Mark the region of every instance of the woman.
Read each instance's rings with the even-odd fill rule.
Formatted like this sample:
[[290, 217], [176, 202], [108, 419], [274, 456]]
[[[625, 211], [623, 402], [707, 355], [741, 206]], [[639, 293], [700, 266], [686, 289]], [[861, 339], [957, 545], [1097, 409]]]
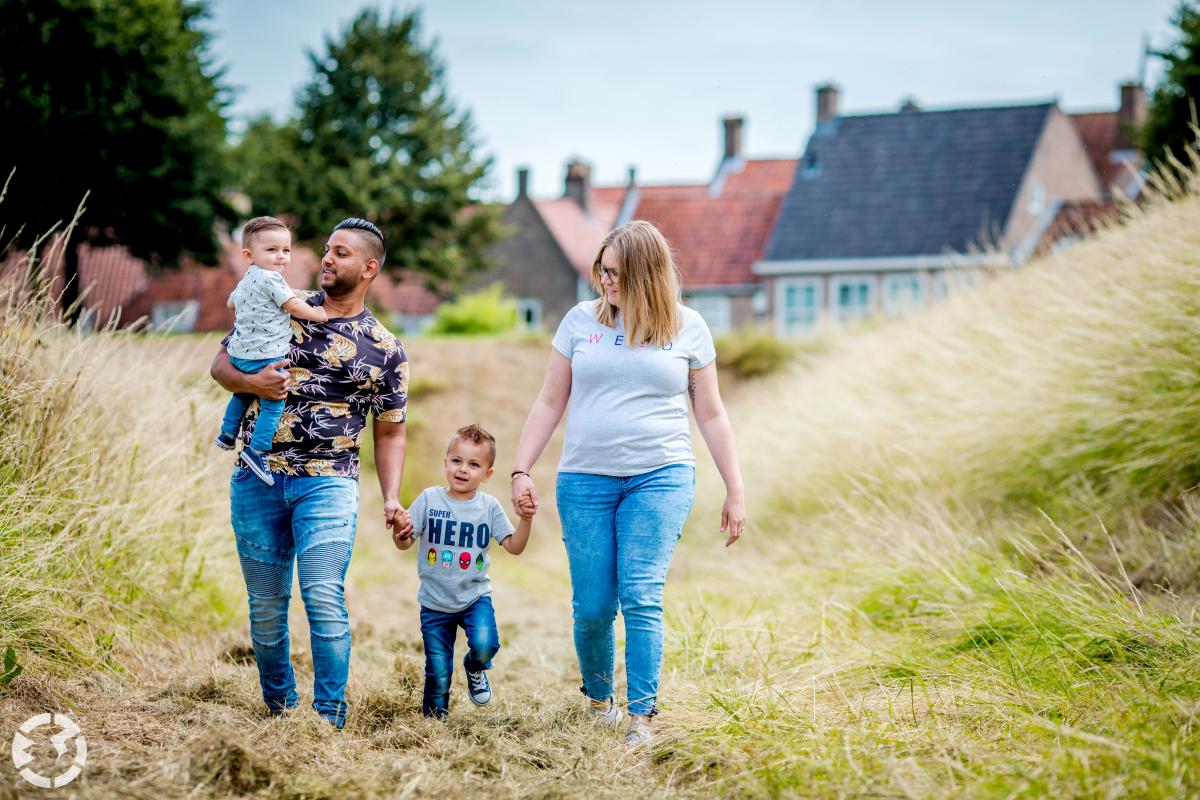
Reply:
[[695, 468], [687, 413], [688, 401], [727, 489], [720, 525], [728, 547], [740, 537], [745, 523], [744, 492], [732, 431], [719, 395], [712, 338], [701, 316], [681, 303], [678, 277], [665, 237], [649, 222], [633, 221], [610, 232], [601, 245], [591, 276], [601, 298], [580, 303], [565, 315], [556, 333], [544, 384], [525, 423], [511, 475], [513, 506], [536, 509], [538, 499], [530, 471], [566, 409], [570, 408], [556, 494], [571, 575], [575, 644], [591, 718], [609, 726], [621, 721], [613, 699], [614, 621], [619, 604], [625, 620], [629, 726], [625, 742], [633, 747], [650, 741], [663, 649], [663, 588], [673, 551], [695, 497]]

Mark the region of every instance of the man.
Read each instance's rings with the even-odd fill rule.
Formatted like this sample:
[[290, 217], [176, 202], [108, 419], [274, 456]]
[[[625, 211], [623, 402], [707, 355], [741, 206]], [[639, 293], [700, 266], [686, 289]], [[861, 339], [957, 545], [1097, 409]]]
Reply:
[[[366, 220], [351, 218], [338, 223], [327, 242], [321, 264], [320, 288], [307, 302], [328, 312], [327, 323], [292, 321], [293, 337], [288, 357], [250, 375], [234, 368], [223, 346], [213, 362], [210, 374], [225, 390], [287, 400], [266, 459], [276, 483], [270, 486], [254, 477], [245, 465], [235, 467], [230, 484], [232, 524], [249, 600], [251, 635], [264, 699], [270, 712], [278, 714], [299, 704], [290, 658], [287, 612], [290, 598], [293, 560], [297, 564], [302, 598], [310, 626], [314, 674], [314, 709], [338, 729], [344, 726], [347, 708], [344, 697], [350, 658], [350, 628], [344, 598], [344, 580], [354, 540], [359, 503], [359, 450], [366, 427], [366, 412], [372, 412], [375, 455], [387, 527], [399, 522], [399, 492], [404, 462], [408, 364], [401, 344], [365, 308], [366, 291], [383, 264], [385, 248], [381, 230]], [[248, 443], [254, 422], [253, 410], [244, 419], [240, 437]]]

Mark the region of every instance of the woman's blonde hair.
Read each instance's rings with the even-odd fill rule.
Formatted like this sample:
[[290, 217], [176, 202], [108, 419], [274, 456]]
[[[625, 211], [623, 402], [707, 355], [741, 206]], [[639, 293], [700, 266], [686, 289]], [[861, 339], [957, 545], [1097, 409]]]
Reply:
[[[683, 324], [678, 307], [680, 297], [680, 280], [667, 240], [652, 223], [635, 219], [612, 230], [602, 242], [593, 264], [592, 281], [600, 296], [596, 305], [596, 318], [602, 324], [614, 328], [618, 311], [623, 314], [627, 345], [634, 347], [647, 343], [664, 348], [673, 341]], [[621, 304], [619, 309], [608, 302], [601, 280], [601, 259], [606, 248], [611, 248], [619, 266], [618, 288]]]

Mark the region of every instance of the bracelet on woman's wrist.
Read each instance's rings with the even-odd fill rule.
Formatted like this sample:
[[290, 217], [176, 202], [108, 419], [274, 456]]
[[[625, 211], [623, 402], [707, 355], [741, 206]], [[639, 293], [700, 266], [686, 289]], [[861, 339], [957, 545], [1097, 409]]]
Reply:
[[532, 478], [529, 472], [522, 470], [515, 470], [510, 473], [510, 482], [515, 480], [516, 477], [523, 475]]

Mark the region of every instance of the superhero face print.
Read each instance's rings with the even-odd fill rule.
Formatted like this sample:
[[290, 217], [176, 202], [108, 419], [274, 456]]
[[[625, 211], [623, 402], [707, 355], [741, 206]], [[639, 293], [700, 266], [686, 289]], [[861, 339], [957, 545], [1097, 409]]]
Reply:
[[475, 568], [479, 571], [483, 571], [485, 567], [485, 563], [483, 554], [479, 553], [475, 562]]
[[459, 567], [463, 570], [467, 570], [471, 566], [472, 560], [468, 552], [462, 552], [459, 557]]
[[427, 553], [427, 561], [430, 566], [435, 566], [437, 562], [437, 551], [435, 548], [431, 548]]
[[443, 550], [441, 554], [441, 563], [443, 567], [448, 568], [452, 567], [452, 555], [451, 551], [447, 550]]

